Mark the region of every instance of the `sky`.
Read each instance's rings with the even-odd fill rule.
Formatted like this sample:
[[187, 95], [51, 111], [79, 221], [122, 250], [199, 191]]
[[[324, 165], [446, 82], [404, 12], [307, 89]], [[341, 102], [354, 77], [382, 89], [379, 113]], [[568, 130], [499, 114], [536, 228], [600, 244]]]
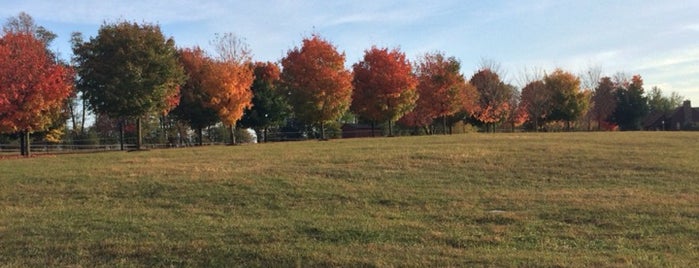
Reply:
[[699, 105], [699, 1], [598, 0], [522, 0], [518, 1], [444, 0], [423, 1], [353, 0], [284, 1], [182, 0], [0, 0], [0, 19], [5, 20], [22, 12], [30, 14], [38, 24], [59, 35], [51, 46], [62, 58], [69, 59], [72, 54], [69, 41], [72, 32], [81, 32], [86, 39], [95, 36], [101, 25], [125, 20], [158, 24], [166, 36], [173, 37], [178, 47], [199, 46], [211, 52], [210, 40], [218, 33], [233, 33], [248, 42], [256, 61], [279, 61], [291, 49], [300, 45], [303, 38], [317, 33], [346, 54], [346, 67], [361, 60], [365, 50], [375, 46], [401, 49], [411, 61], [428, 52], [440, 51], [461, 61], [463, 74], [468, 78], [485, 62], [497, 63], [505, 81], [521, 87], [526, 73], [536, 70], [551, 72], [558, 67], [579, 75], [592, 68], [601, 69], [603, 75], [612, 76], [620, 72], [630, 75], [641, 74], [647, 92], [656, 85], [667, 95], [674, 91], [691, 100], [695, 107]]

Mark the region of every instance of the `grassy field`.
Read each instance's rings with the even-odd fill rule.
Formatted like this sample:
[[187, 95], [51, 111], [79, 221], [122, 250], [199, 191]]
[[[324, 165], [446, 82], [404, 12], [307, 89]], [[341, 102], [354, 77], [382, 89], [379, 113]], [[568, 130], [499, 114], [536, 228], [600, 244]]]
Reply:
[[157, 150], [141, 152], [111, 152], [0, 160], [0, 266], [268, 266], [499, 266], [606, 266], [687, 267], [699, 264], [699, 132], [632, 132], [622, 133], [473, 134], [446, 136], [358, 139]]

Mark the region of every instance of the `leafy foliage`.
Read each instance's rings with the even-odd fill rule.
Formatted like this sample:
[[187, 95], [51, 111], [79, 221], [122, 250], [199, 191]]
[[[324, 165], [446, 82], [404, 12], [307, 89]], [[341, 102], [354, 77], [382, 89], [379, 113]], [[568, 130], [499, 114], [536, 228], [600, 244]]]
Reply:
[[350, 106], [352, 90], [351, 80], [352, 74], [344, 68], [345, 57], [344, 53], [339, 53], [333, 45], [316, 34], [309, 38], [304, 38], [302, 48], [296, 47], [288, 52], [286, 57], [281, 60], [283, 70], [281, 74], [283, 86], [287, 93], [295, 115], [299, 119], [305, 123], [320, 124], [321, 128], [321, 138], [324, 138], [324, 124], [340, 117]]
[[182, 68], [177, 60], [175, 47], [173, 39], [165, 39], [158, 26], [149, 24], [141, 24], [125, 22], [114, 24], [105, 24], [100, 28], [97, 36], [84, 43], [74, 45], [74, 52], [79, 78], [77, 85], [95, 112], [105, 114], [111, 117], [136, 117], [155, 112], [165, 113], [175, 106], [180, 84], [184, 82], [185, 77]]
[[203, 82], [207, 74], [207, 68], [211, 63], [211, 59], [206, 56], [205, 52], [198, 47], [188, 49], [180, 49], [178, 53], [179, 59], [188, 78], [180, 90], [180, 97], [179, 104], [172, 110], [171, 115], [173, 115], [178, 119], [185, 122], [198, 132], [200, 145], [202, 141], [201, 130], [204, 128], [214, 124], [218, 121], [218, 116], [215, 110], [209, 107], [210, 97], [204, 89]]
[[66, 100], [72, 92], [73, 70], [61, 64], [55, 62], [47, 51], [43, 42], [30, 33], [20, 32], [7, 32], [0, 39], [0, 133], [31, 132], [42, 130], [49, 126], [61, 111]]
[[531, 82], [530, 82], [522, 89], [521, 98], [522, 105], [528, 114], [528, 119], [532, 124], [533, 128], [538, 131], [547, 120], [551, 109], [551, 92], [548, 91], [543, 80], [536, 80]]
[[3, 33], [25, 33], [32, 34], [35, 38], [43, 43], [46, 48], [57, 36], [56, 34], [50, 31], [42, 26], [37, 25], [32, 17], [28, 14], [24, 12], [21, 12], [15, 17], [8, 18], [6, 22], [3, 26]]
[[592, 116], [598, 123], [598, 130], [601, 128], [602, 122], [606, 122], [614, 111], [617, 105], [615, 95], [615, 86], [610, 77], [604, 77], [600, 79], [592, 97], [592, 103], [591, 112]]
[[659, 112], [660, 113], [664, 113], [671, 112], [682, 104], [684, 97], [680, 95], [676, 92], [672, 92], [669, 96], [665, 96], [660, 88], [654, 86], [648, 96], [649, 113]]
[[649, 110], [648, 101], [646, 96], [644, 96], [643, 81], [640, 75], [635, 75], [630, 82], [624, 80], [618, 82], [616, 91], [616, 108], [612, 114], [611, 121], [619, 125], [621, 130], [638, 130], [642, 128], [641, 123], [643, 118], [648, 114]]
[[290, 110], [286, 97], [279, 88], [281, 73], [278, 64], [271, 62], [256, 62], [253, 71], [255, 77], [252, 84], [251, 89], [253, 93], [252, 103], [252, 107], [245, 110], [243, 117], [239, 123], [246, 127], [251, 127], [257, 130], [258, 134], [263, 134], [265, 141], [266, 137], [262, 131], [266, 133], [266, 129], [274, 125], [280, 124], [288, 115]]
[[393, 134], [390, 127], [391, 121], [397, 120], [415, 107], [415, 103], [418, 97], [416, 90], [418, 82], [412, 72], [412, 68], [404, 53], [396, 49], [390, 51], [386, 48], [381, 49], [374, 47], [365, 51], [364, 59], [353, 66], [354, 77], [352, 81], [354, 88], [351, 110], [361, 117], [373, 122], [389, 122], [389, 135]]
[[470, 83], [475, 86], [480, 96], [478, 104], [478, 108], [474, 115], [475, 119], [487, 125], [493, 125], [502, 122], [507, 116], [510, 110], [510, 101], [513, 93], [512, 88], [503, 82], [501, 80], [498, 74], [489, 68], [484, 68], [475, 73], [470, 79]]
[[511, 97], [509, 101], [509, 105], [510, 111], [508, 111], [508, 115], [505, 121], [511, 126], [513, 133], [515, 127], [523, 124], [529, 118], [529, 114], [527, 110], [527, 106], [525, 104], [522, 100], [520, 92], [512, 85], [507, 85], [512, 89], [510, 89], [512, 93]]
[[440, 117], [443, 119], [443, 128], [446, 133], [446, 117], [464, 110], [468, 115], [473, 114], [476, 109], [476, 102], [478, 95], [475, 88], [466, 82], [463, 76], [460, 72], [460, 63], [456, 58], [452, 57], [446, 58], [443, 53], [427, 53], [421, 58], [416, 67], [416, 73], [418, 80], [418, 96], [417, 107], [400, 121], [408, 126], [424, 126], [428, 124], [433, 120]]
[[209, 105], [216, 111], [220, 119], [225, 125], [234, 126], [242, 116], [245, 109], [250, 108], [253, 95], [250, 89], [254, 77], [252, 69], [248, 63], [238, 63], [230, 61], [213, 61], [207, 68], [205, 76], [202, 82], [203, 88], [206, 94], [210, 97], [210, 101]]
[[547, 91], [551, 92], [552, 107], [549, 119], [565, 121], [568, 129], [570, 128], [569, 124], [582, 116], [586, 110], [588, 105], [585, 96], [580, 89], [580, 79], [576, 76], [569, 72], [564, 71], [560, 69], [556, 69], [553, 73], [549, 74], [544, 77], [544, 83]]

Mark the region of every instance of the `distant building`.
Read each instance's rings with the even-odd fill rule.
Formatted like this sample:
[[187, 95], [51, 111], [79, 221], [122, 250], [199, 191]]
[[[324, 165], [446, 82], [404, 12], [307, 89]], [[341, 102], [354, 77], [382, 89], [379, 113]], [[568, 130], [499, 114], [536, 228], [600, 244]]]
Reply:
[[646, 130], [695, 130], [699, 129], [699, 107], [691, 107], [691, 102], [687, 99], [680, 108], [679, 107], [672, 111], [667, 113], [655, 112], [646, 117], [643, 123], [643, 128]]

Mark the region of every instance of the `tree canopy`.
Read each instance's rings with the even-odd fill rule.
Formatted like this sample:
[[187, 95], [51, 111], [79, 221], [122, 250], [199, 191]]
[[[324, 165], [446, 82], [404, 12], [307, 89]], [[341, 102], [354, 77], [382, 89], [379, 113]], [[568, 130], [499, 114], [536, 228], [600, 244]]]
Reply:
[[190, 126], [197, 131], [199, 146], [203, 141], [202, 129], [218, 122], [218, 116], [216, 111], [209, 106], [210, 101], [210, 97], [204, 89], [203, 82], [206, 78], [208, 66], [213, 62], [200, 47], [180, 49], [178, 52], [179, 60], [183, 67], [188, 78], [180, 90], [180, 97], [179, 104], [170, 113], [178, 119], [185, 122]]
[[[178, 61], [174, 40], [172, 38], [166, 39], [157, 25], [120, 22], [113, 24], [105, 24], [101, 26], [96, 37], [92, 37], [88, 42], [74, 44], [74, 60], [77, 64], [77, 69], [79, 77], [77, 85], [93, 110], [99, 114], [103, 114], [116, 118], [136, 118], [140, 121], [141, 116], [151, 113], [166, 113], [177, 105], [179, 88], [185, 79], [184, 71]], [[140, 148], [141, 139], [140, 134], [136, 144]]]
[[492, 127], [496, 124], [505, 120], [510, 110], [510, 101], [513, 93], [510, 87], [501, 80], [499, 75], [493, 70], [489, 68], [483, 68], [477, 72], [471, 77], [470, 82], [473, 86], [475, 86], [479, 94], [478, 108], [474, 114], [474, 118], [482, 123]]
[[363, 60], [353, 65], [354, 76], [352, 83], [354, 87], [351, 110], [361, 117], [373, 122], [387, 122], [389, 126], [389, 136], [393, 136], [391, 122], [398, 119], [414, 108], [415, 103], [418, 97], [416, 90], [418, 82], [412, 72], [412, 66], [403, 53], [397, 49], [389, 50], [385, 48], [381, 49], [374, 47], [365, 51]]
[[21, 32], [6, 32], [0, 39], [0, 133], [23, 133], [22, 154], [29, 155], [28, 134], [35, 131], [44, 130], [55, 120], [62, 109], [66, 99], [71, 95], [73, 87], [73, 70], [65, 65], [56, 63], [46, 49], [45, 44], [31, 33]]
[[267, 129], [272, 126], [279, 124], [288, 116], [290, 108], [287, 101], [286, 97], [279, 88], [281, 73], [279, 66], [275, 63], [271, 62], [255, 62], [253, 73], [255, 77], [252, 84], [251, 89], [253, 93], [252, 107], [245, 110], [244, 115], [240, 122], [242, 126], [255, 128], [259, 140], [260, 136], [265, 142], [267, 139]]
[[344, 68], [345, 58], [344, 53], [339, 53], [335, 47], [329, 42], [317, 35], [313, 35], [309, 38], [305, 38], [301, 47], [297, 47], [289, 51], [281, 61], [283, 68], [281, 76], [283, 85], [287, 93], [295, 115], [301, 121], [312, 124], [319, 124], [321, 129], [321, 138], [325, 139], [324, 124], [343, 115], [349, 107], [351, 101], [352, 87], [351, 82], [352, 76], [350, 72]]

